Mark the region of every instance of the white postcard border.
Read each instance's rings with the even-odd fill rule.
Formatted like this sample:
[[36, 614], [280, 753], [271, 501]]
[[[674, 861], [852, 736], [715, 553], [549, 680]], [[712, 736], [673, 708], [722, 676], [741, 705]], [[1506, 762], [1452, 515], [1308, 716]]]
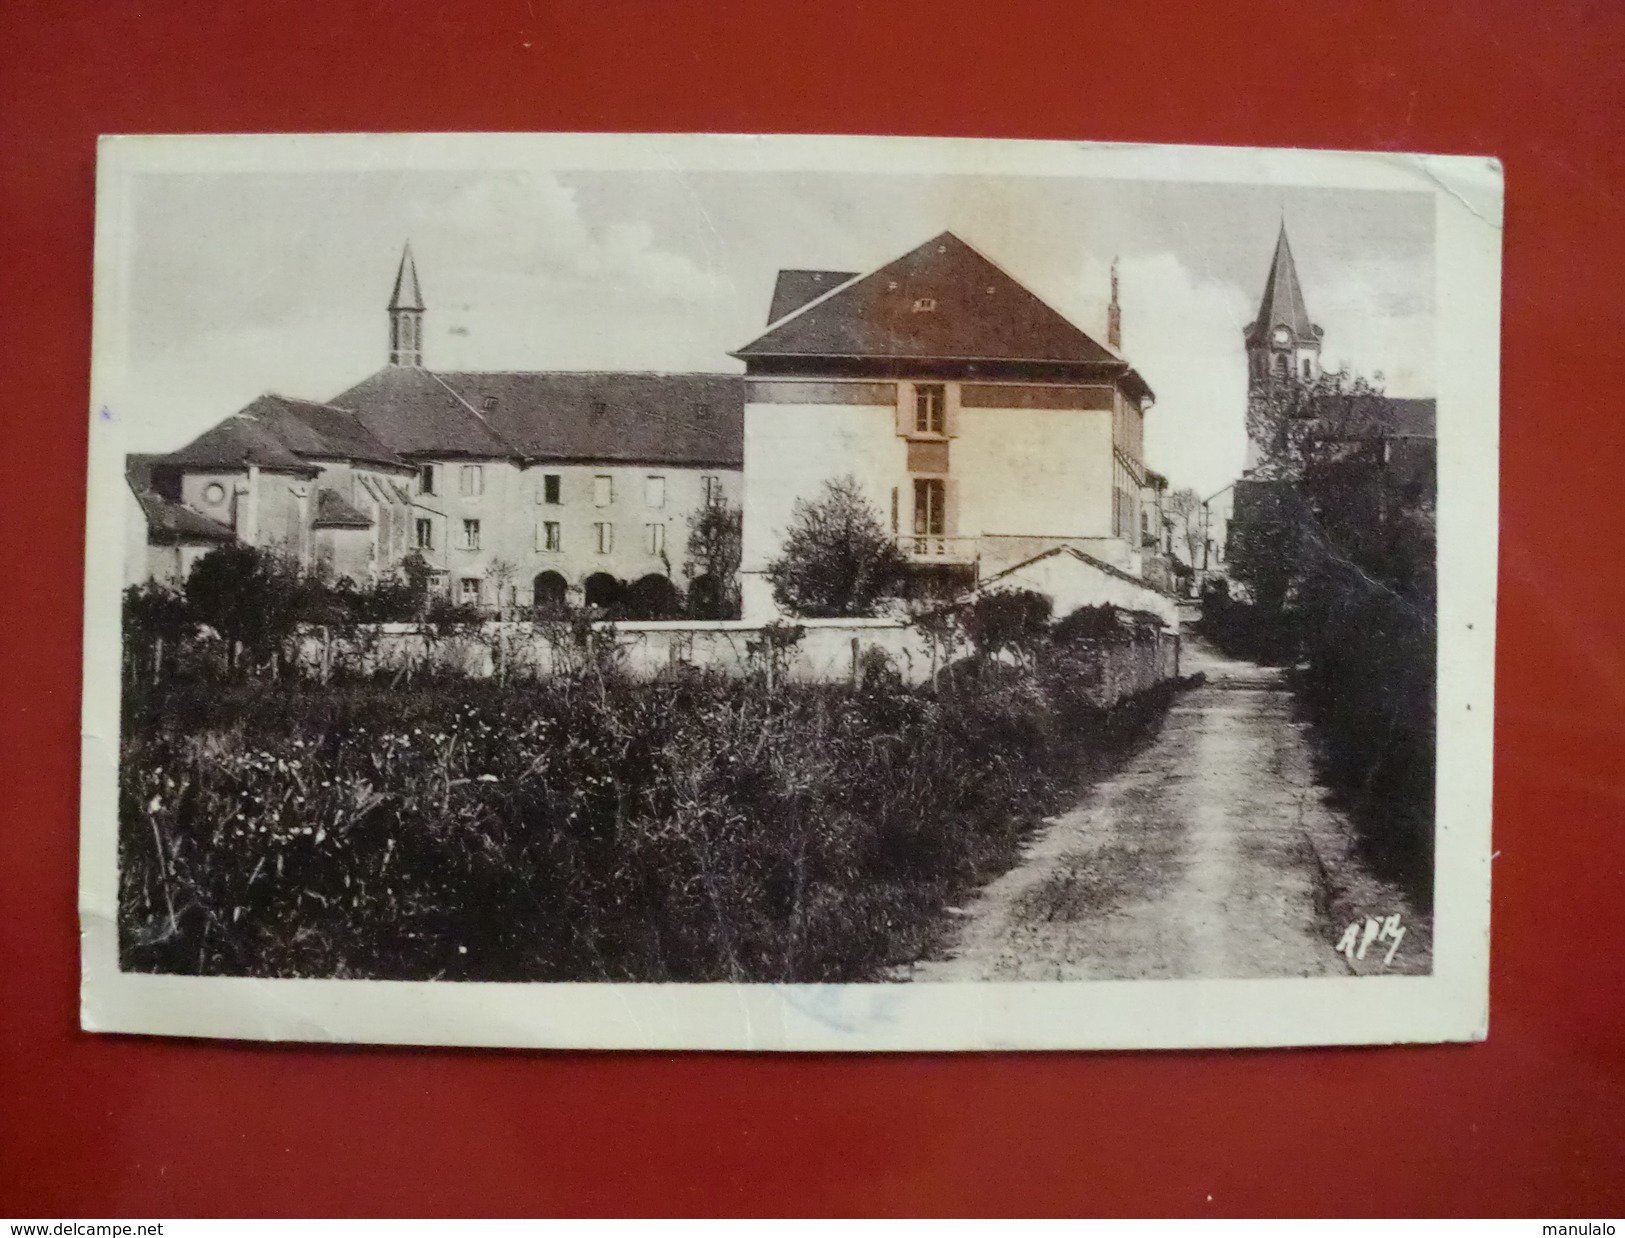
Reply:
[[[1486, 157], [956, 139], [788, 136], [435, 134], [363, 135], [164, 136], [103, 138], [98, 171], [86, 563], [81, 800], [82, 1026], [91, 1031], [281, 1040], [618, 1049], [805, 1050], [930, 1050], [1231, 1047], [1477, 1040], [1488, 1032], [1492, 718], [1498, 499], [1497, 483], [1502, 175], [1499, 163]], [[390, 167], [815, 171], [1058, 176], [1256, 183], [1430, 191], [1436, 204], [1439, 509], [1438, 773], [1434, 969], [1430, 976], [1246, 980], [1157, 980], [1061, 983], [808, 985], [520, 984], [187, 977], [119, 972], [116, 922], [118, 757], [125, 439], [116, 399], [127, 371], [128, 196], [133, 177], [171, 172], [290, 172]]]

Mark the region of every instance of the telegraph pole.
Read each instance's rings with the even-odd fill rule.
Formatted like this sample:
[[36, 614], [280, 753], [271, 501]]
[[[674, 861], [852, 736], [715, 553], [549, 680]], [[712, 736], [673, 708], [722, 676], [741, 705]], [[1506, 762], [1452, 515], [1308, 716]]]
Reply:
[[1235, 483], [1231, 482], [1202, 500], [1202, 514], [1203, 550], [1200, 577], [1198, 584], [1198, 598], [1205, 590], [1209, 568], [1209, 558], [1211, 547], [1211, 518], [1210, 505], [1212, 501], [1233, 488]]

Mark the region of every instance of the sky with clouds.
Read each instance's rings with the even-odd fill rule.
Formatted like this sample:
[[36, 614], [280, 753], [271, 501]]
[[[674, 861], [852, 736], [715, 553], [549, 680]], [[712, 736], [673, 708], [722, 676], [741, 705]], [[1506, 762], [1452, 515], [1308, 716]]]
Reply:
[[728, 353], [760, 333], [779, 267], [869, 271], [944, 230], [954, 231], [1090, 333], [1104, 337], [1111, 261], [1120, 268], [1124, 351], [1158, 393], [1147, 423], [1147, 462], [1179, 484], [1210, 493], [1236, 477], [1244, 455], [1245, 363], [1240, 334], [1256, 309], [1280, 224], [1285, 219], [1311, 317], [1325, 328], [1325, 363], [1382, 377], [1393, 395], [1433, 395], [1433, 200], [1427, 193], [1092, 179], [861, 174], [531, 170], [481, 174], [439, 172], [147, 173], [137, 178], [129, 253], [128, 386], [116, 395], [134, 448], [172, 450], [266, 390], [326, 400], [387, 360], [387, 302], [403, 240], [411, 238], [426, 302], [425, 363], [436, 369], [591, 369], [739, 371]]

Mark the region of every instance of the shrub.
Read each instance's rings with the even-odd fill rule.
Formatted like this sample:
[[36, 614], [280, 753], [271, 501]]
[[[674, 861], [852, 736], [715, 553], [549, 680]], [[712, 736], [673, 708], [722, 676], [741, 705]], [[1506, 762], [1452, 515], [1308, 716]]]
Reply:
[[185, 582], [184, 593], [192, 621], [210, 627], [226, 644], [228, 670], [236, 670], [244, 652], [257, 662], [275, 658], [293, 633], [309, 603], [299, 571], [278, 558], [247, 545], [234, 542], [211, 551], [200, 559]]
[[189, 973], [507, 980], [847, 981], [873, 978], [924, 951], [941, 908], [961, 890], [1013, 864], [1026, 831], [1089, 768], [1130, 743], [1159, 717], [1164, 691], [1106, 714], [1089, 706], [1074, 655], [1059, 649], [1028, 670], [992, 665], [971, 694], [912, 689], [866, 662], [859, 687], [736, 680], [692, 669], [640, 684], [591, 668], [517, 685], [430, 675], [417, 683], [149, 685], [127, 694], [121, 771], [120, 914], [123, 967]]
[[737, 573], [741, 562], [742, 538], [742, 512], [724, 503], [704, 505], [690, 516], [684, 574], [689, 579], [688, 606], [691, 617], [701, 619], [735, 619], [740, 615], [740, 592]]
[[185, 594], [161, 582], [150, 581], [125, 589], [122, 611], [124, 664], [128, 675], [160, 677], [173, 664], [191, 631], [192, 621]]
[[1048, 631], [1053, 602], [1048, 595], [1025, 589], [991, 591], [977, 596], [959, 611], [960, 624], [970, 642], [980, 656], [989, 658], [1007, 650], [1022, 660], [1029, 659]]
[[908, 565], [853, 477], [826, 482], [819, 500], [797, 500], [780, 556], [765, 570], [778, 605], [791, 614], [806, 617], [871, 617], [883, 601], [900, 595]]

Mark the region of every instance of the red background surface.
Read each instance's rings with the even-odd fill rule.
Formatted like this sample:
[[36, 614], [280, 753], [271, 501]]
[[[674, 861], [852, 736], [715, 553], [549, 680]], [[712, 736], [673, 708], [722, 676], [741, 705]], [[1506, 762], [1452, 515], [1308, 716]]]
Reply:
[[[1625, 95], [1625, 11], [1616, 4], [1086, 4], [499, 3], [10, 3], [0, 6], [0, 398], [6, 476], [0, 512], [0, 1215], [828, 1212], [1614, 1214], [1625, 1212], [1625, 873], [1622, 603], [1625, 467], [1620, 364], [1625, 321], [1621, 148]], [[259, 1046], [90, 1036], [77, 1031], [75, 894], [81, 551], [88, 386], [94, 145], [98, 132], [393, 129], [880, 132], [1425, 150], [1500, 155], [1508, 177], [1492, 1018], [1486, 1045], [1324, 1051], [865, 1058], [559, 1054]]]

